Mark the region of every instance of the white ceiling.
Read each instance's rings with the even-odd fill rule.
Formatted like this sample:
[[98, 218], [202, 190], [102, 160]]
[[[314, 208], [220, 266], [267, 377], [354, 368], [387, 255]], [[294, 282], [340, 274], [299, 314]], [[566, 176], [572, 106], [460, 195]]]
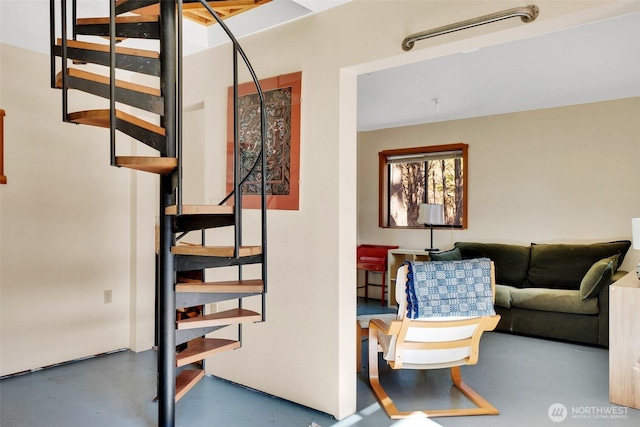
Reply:
[[[43, 53], [49, 53], [49, 0], [0, 0], [0, 42]], [[272, 0], [272, 1], [251, 10], [227, 19], [225, 23], [237, 38], [254, 33], [347, 3], [351, 0]], [[204, 26], [184, 18], [184, 54], [189, 55], [229, 41], [219, 25]], [[94, 17], [109, 16], [109, 2], [105, 0], [77, 0], [78, 8], [78, 17]], [[141, 47], [153, 46], [153, 42], [147, 43], [143, 40], [130, 39], [125, 41], [122, 45]], [[60, 1], [55, 0], [56, 13], [59, 20]], [[71, 14], [70, 6], [67, 14]], [[58, 37], [61, 32], [58, 27]]]
[[[226, 19], [225, 23], [238, 39], [246, 35], [255, 33], [287, 23], [308, 15], [326, 10], [346, 3], [351, 0], [271, 0], [270, 2], [236, 16]], [[185, 29], [184, 33], [185, 47], [186, 55], [228, 42], [228, 37], [218, 25], [213, 25], [206, 27], [188, 20], [184, 20]]]
[[636, 96], [640, 96], [640, 12], [621, 17], [475, 51], [431, 60], [359, 76], [358, 83], [358, 130], [362, 131], [409, 125], [585, 103]]
[[[559, 106], [636, 96], [640, 96], [640, 12], [629, 15], [497, 46], [362, 75], [358, 78], [358, 129], [362, 131]], [[0, 0], [0, 42], [45, 53], [49, 52], [48, 40], [49, 0]], [[273, 0], [266, 4], [224, 21], [238, 38], [346, 3], [351, 0]], [[218, 25], [206, 27], [185, 20], [185, 54], [194, 53], [227, 41]], [[107, 1], [79, 0], [79, 17], [108, 15]], [[437, 106], [433, 99], [440, 99]]]

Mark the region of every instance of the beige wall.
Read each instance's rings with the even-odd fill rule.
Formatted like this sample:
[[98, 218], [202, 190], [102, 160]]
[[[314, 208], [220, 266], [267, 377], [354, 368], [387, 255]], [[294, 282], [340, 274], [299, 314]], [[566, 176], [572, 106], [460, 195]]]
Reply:
[[[209, 360], [207, 366], [209, 372], [242, 384], [339, 416], [347, 415], [355, 410], [354, 401], [347, 400], [349, 407], [342, 411], [338, 408], [345, 392], [339, 390], [340, 350], [336, 342], [340, 332], [338, 260], [338, 176], [334, 169], [339, 160], [336, 115], [338, 92], [336, 63], [330, 58], [311, 54], [319, 51], [328, 40], [335, 42], [338, 37], [333, 24], [323, 25], [305, 20], [274, 30], [283, 55], [275, 55], [259, 40], [243, 43], [259, 75], [264, 78], [302, 70], [302, 117], [314, 118], [302, 122], [300, 184], [300, 211], [270, 211], [268, 218], [268, 283], [266, 322], [245, 327], [243, 331], [243, 346], [240, 350], [216, 356]], [[185, 67], [188, 81], [202, 82], [187, 89], [186, 105], [204, 101], [206, 122], [204, 152], [208, 167], [204, 201], [217, 201], [223, 198], [226, 166], [226, 102], [227, 88], [231, 83], [228, 45], [188, 58]], [[246, 211], [245, 244], [257, 243], [259, 219], [257, 211]], [[228, 243], [225, 229], [208, 233], [207, 242], [212, 245]], [[349, 370], [351, 395], [355, 397], [355, 378], [352, 363]], [[212, 280], [223, 277], [218, 271], [211, 271], [208, 278]], [[349, 311], [355, 317], [355, 297], [351, 297]], [[219, 69], [214, 80], [205, 70]], [[353, 348], [353, 328], [349, 328], [350, 343]], [[349, 360], [353, 361], [355, 349], [348, 348], [352, 355]], [[352, 236], [355, 243], [355, 227], [351, 227]], [[291, 32], [302, 36], [291, 39]], [[354, 156], [349, 165], [356, 164]], [[305, 35], [309, 26], [314, 29]]]
[[[356, 203], [356, 78], [359, 73], [512, 40], [628, 11], [629, 3], [619, 2], [603, 10], [608, 1], [539, 1], [543, 13], [534, 24], [527, 25], [511, 20], [422, 43], [409, 53], [401, 52], [399, 43], [409, 33], [522, 4], [514, 1], [392, 1], [358, 1], [241, 40], [261, 79], [296, 71], [303, 71], [301, 145], [300, 210], [269, 212], [269, 284], [267, 322], [245, 327], [243, 348], [209, 360], [209, 372], [343, 418], [356, 410], [356, 378], [354, 370]], [[153, 284], [150, 246], [155, 210], [155, 179], [108, 167], [105, 130], [60, 123], [60, 94], [48, 87], [48, 57], [0, 44], [0, 100], [6, 110], [6, 171], [10, 184], [0, 188], [0, 250], [1, 367], [4, 374], [122, 347], [148, 348], [153, 337], [151, 291]], [[226, 88], [231, 82], [228, 45], [189, 57], [185, 64], [185, 105], [202, 105], [204, 115], [191, 120], [198, 125], [197, 138], [204, 138], [200, 152], [189, 152], [186, 165], [205, 170], [201, 194], [190, 195], [207, 203], [223, 196], [226, 125]], [[474, 209], [469, 218], [487, 217], [479, 199], [497, 197], [490, 192], [484, 195], [471, 188]], [[627, 235], [621, 228], [595, 233], [594, 238]], [[102, 305], [102, 292], [113, 288], [114, 304]], [[227, 238], [228, 231], [212, 231], [209, 243]], [[254, 225], [245, 230], [248, 244], [258, 240]], [[514, 139], [522, 134], [513, 130]]]
[[[630, 218], [640, 215], [640, 169], [635, 166], [640, 152], [640, 97], [620, 100], [391, 129], [360, 133], [358, 144], [358, 237], [360, 243], [394, 244], [408, 248], [421, 248], [429, 246], [429, 231], [378, 228], [378, 152], [386, 149], [463, 142], [469, 144], [469, 217], [467, 230], [434, 230], [434, 246], [443, 249], [450, 249], [455, 241], [479, 241], [521, 244], [552, 242], [590, 242], [631, 238]], [[639, 254], [631, 250], [623, 266], [628, 270], [634, 270]]]
[[[1, 73], [0, 100], [7, 113], [5, 124], [5, 168], [9, 183], [0, 187], [0, 376], [122, 348], [147, 349], [153, 345], [153, 228], [156, 206], [154, 185], [124, 169], [120, 170], [109, 166], [108, 130], [62, 123], [60, 91], [49, 88], [49, 56], [2, 44], [0, 48]], [[72, 105], [95, 109], [95, 101], [81, 95], [73, 98]], [[104, 290], [112, 290], [113, 303], [103, 304]], [[127, 154], [129, 147], [126, 139], [121, 154]]]
[[[489, 13], [518, 2], [463, 2], [442, 2], [393, 1], [393, 9], [384, 1], [356, 2], [243, 39], [242, 43], [259, 76], [265, 78], [302, 70], [302, 97], [300, 211], [269, 211], [269, 292], [267, 302], [267, 323], [245, 326], [243, 349], [209, 359], [207, 368], [210, 373], [329, 413], [341, 419], [355, 411], [356, 396], [354, 364], [353, 327], [355, 315], [356, 175], [357, 156], [364, 155], [361, 151], [356, 154], [356, 81], [358, 74], [385, 67], [516, 39], [589, 21], [604, 16], [591, 10], [573, 16], [566, 22], [560, 15], [603, 4], [592, 2], [543, 2], [545, 13], [534, 27], [512, 22], [432, 41], [407, 54], [400, 52], [399, 43], [407, 34], [462, 19], [461, 10], [465, 10], [464, 17]], [[188, 58], [185, 68], [188, 82], [199, 82], [187, 88], [186, 105], [204, 101], [206, 122], [204, 151], [209, 165], [205, 201], [223, 195], [226, 100], [226, 89], [231, 83], [229, 72], [230, 47], [222, 46]], [[494, 197], [490, 188], [487, 194], [472, 191], [475, 210], [470, 215], [482, 215], [482, 200]], [[257, 239], [257, 234], [249, 231], [248, 240]], [[607, 10], [605, 14], [615, 15], [616, 10]], [[248, 81], [246, 72], [240, 81]], [[616, 234], [625, 235], [621, 227]], [[514, 138], [521, 133], [515, 129]]]

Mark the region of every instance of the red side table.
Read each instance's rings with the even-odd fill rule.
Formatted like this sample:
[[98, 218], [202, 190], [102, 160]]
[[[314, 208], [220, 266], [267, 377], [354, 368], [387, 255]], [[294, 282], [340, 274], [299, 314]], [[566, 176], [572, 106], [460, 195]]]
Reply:
[[[381, 305], [386, 306], [386, 282], [385, 277], [387, 266], [387, 254], [389, 250], [398, 248], [398, 246], [378, 245], [372, 245], [364, 244], [357, 247], [357, 269], [365, 271], [365, 281], [364, 286], [357, 287], [359, 288], [365, 287], [364, 295], [368, 299], [368, 290], [369, 286], [381, 286]], [[381, 285], [373, 284], [369, 284], [369, 272], [377, 273], [381, 273]]]

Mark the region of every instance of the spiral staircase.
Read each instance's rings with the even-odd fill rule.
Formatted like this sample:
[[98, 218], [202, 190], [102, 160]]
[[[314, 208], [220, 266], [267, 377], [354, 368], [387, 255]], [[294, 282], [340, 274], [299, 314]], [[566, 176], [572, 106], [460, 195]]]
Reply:
[[[185, 5], [192, 12], [197, 8], [201, 18], [204, 11], [226, 31], [234, 45], [233, 65], [236, 102], [238, 81], [238, 54], [243, 59], [256, 84], [256, 92], [264, 99], [256, 76], [240, 46], [210, 3], [216, 3], [228, 7], [231, 2], [214, 2], [179, 0], [101, 0], [109, 3], [110, 15], [105, 17], [80, 17], [76, 0], [51, 1], [51, 86], [62, 91], [62, 121], [105, 128], [105, 141], [110, 139], [111, 165], [160, 175], [160, 197], [156, 276], [156, 340], [158, 359], [158, 426], [175, 425], [175, 403], [204, 376], [204, 359], [216, 354], [242, 347], [242, 323], [265, 321], [266, 267], [266, 184], [262, 180], [261, 246], [251, 246], [242, 244], [242, 197], [237, 197], [244, 181], [253, 171], [260, 171], [265, 162], [263, 149], [250, 172], [243, 177], [235, 160], [233, 190], [217, 205], [182, 205], [182, 18]], [[69, 98], [79, 91], [108, 100], [109, 108], [69, 112]], [[155, 150], [157, 156], [118, 156], [117, 144], [122, 138], [135, 140]], [[227, 245], [205, 246], [205, 230], [219, 227], [234, 228], [233, 241]], [[116, 46], [121, 41], [129, 38], [155, 40], [157, 51]], [[215, 281], [216, 268], [231, 266], [237, 269], [237, 280]], [[207, 334], [233, 325], [237, 328], [237, 339], [208, 338]], [[234, 300], [234, 308], [206, 314], [208, 304]], [[180, 244], [179, 240], [189, 232], [200, 232], [201, 245]], [[243, 308], [243, 298], [261, 297], [261, 312]], [[243, 265], [261, 265], [259, 278], [243, 278]], [[238, 118], [235, 118], [234, 159], [239, 157]], [[266, 125], [265, 106], [260, 103], [263, 146]], [[156, 87], [134, 82], [147, 80], [157, 81]], [[196, 315], [176, 317], [177, 311]], [[116, 70], [127, 78], [116, 78]], [[242, 0], [248, 5], [259, 2]]]

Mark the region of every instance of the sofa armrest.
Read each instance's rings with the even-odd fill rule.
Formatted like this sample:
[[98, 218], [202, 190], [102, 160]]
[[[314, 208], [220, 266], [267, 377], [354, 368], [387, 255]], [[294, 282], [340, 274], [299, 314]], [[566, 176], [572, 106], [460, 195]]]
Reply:
[[598, 344], [608, 347], [609, 339], [609, 285], [602, 290], [598, 296], [599, 311], [598, 318]]
[[625, 276], [629, 272], [622, 270], [617, 270], [614, 274], [612, 278], [612, 283], [620, 279]]

